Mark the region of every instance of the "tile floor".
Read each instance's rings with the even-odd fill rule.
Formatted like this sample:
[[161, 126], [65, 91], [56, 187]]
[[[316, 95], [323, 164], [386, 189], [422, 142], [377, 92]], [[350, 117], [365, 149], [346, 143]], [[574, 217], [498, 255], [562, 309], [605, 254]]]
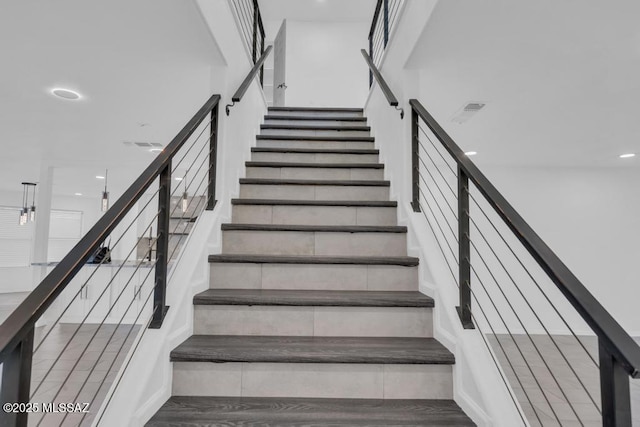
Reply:
[[[550, 337], [545, 335], [535, 335], [530, 339], [525, 335], [517, 335], [513, 339], [507, 335], [489, 336], [492, 346], [504, 370], [527, 419], [532, 426], [602, 426], [601, 416], [594, 402], [600, 407], [599, 370], [592, 360], [598, 361], [596, 337], [579, 337], [580, 342], [571, 336], [553, 336], [554, 343]], [[640, 380], [632, 380], [630, 385], [631, 393], [633, 425], [640, 426]]]

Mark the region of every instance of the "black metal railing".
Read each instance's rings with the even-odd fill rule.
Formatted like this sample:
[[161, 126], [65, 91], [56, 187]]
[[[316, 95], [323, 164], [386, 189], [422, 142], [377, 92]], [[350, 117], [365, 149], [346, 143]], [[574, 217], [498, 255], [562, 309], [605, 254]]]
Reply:
[[[418, 100], [411, 99], [412, 209], [423, 214], [459, 293], [458, 313], [463, 327], [479, 331], [523, 419], [534, 425], [585, 425], [602, 422], [602, 426], [631, 426], [629, 377], [640, 378], [640, 347], [534, 231], [436, 121]], [[576, 334], [577, 328], [594, 331], [595, 337]]]
[[[69, 422], [75, 425], [90, 425], [101, 400], [107, 397], [115, 376], [129, 352], [134, 349], [148, 328], [160, 328], [168, 309], [166, 299], [167, 281], [183, 242], [201, 211], [214, 209], [215, 203], [219, 95], [213, 95], [103, 216], [0, 326], [0, 361], [3, 365], [0, 393], [2, 403], [16, 403], [14, 410], [0, 412], [0, 426], [26, 426], [30, 415], [35, 426], [51, 420], [60, 425]], [[22, 405], [31, 403], [37, 405], [41, 402], [88, 402], [89, 413], [71, 414], [44, 413], [42, 409], [29, 415]], [[94, 256], [106, 240], [114, 240], [107, 254], [99, 259]]]
[[[368, 37], [369, 45], [369, 57], [376, 66], [380, 65], [384, 52], [390, 39], [390, 35], [396, 24], [399, 17], [399, 13], [405, 0], [378, 0], [376, 6]], [[369, 80], [370, 87], [373, 83], [373, 76], [370, 71]]]
[[[258, 2], [258, 0], [231, 0], [232, 5], [238, 20], [240, 31], [245, 42], [252, 61], [255, 66], [258, 60], [263, 54], [265, 50], [265, 32]], [[264, 71], [264, 67], [260, 66], [260, 84], [263, 85]]]
[[270, 44], [258, 60], [254, 65], [245, 78], [232, 97], [232, 103], [225, 106], [225, 111], [227, 116], [231, 115], [230, 114], [230, 110], [236, 103], [241, 101], [252, 82], [255, 78], [258, 72], [262, 67], [266, 59], [272, 50], [272, 46]]
[[404, 117], [404, 108], [399, 107], [399, 103], [396, 97], [392, 91], [383, 77], [379, 70], [373, 62], [371, 58], [364, 49], [361, 49], [361, 52], [370, 70], [371, 75], [375, 78], [389, 105], [400, 111], [400, 116], [402, 120]]

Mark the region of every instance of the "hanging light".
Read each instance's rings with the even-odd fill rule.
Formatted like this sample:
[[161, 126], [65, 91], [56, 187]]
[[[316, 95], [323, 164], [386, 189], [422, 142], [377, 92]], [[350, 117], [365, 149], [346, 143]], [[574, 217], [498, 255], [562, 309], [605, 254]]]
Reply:
[[32, 202], [31, 206], [29, 210], [29, 218], [30, 222], [35, 222], [36, 215], [35, 196], [36, 188], [35, 188], [37, 184], [33, 184], [33, 189]]
[[186, 213], [187, 210], [189, 205], [188, 200], [187, 184], [186, 173], [185, 174], [182, 181], [184, 182], [185, 191], [183, 193], [181, 200], [181, 209], [182, 213]]
[[105, 173], [105, 185], [104, 190], [102, 193], [101, 206], [101, 210], [102, 212], [106, 212], [108, 210], [109, 206], [109, 193], [107, 190], [108, 170], [106, 170]]
[[[26, 225], [29, 221], [30, 217], [32, 222], [35, 221], [35, 189], [36, 183], [26, 182], [22, 182], [23, 188], [23, 199], [22, 206], [20, 210], [19, 223], [21, 225]], [[29, 191], [29, 187], [33, 187], [33, 200], [32, 204], [31, 209], [28, 207]]]

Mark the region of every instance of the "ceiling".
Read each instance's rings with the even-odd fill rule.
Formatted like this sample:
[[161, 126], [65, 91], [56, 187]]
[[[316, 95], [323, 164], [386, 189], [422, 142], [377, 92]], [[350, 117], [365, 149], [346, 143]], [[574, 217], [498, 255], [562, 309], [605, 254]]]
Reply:
[[[439, 2], [407, 64], [408, 68], [420, 69], [420, 97], [424, 104], [464, 149], [479, 152], [474, 160], [481, 164], [540, 165], [601, 167], [614, 166], [638, 166], [640, 156], [640, 2], [621, 0], [606, 2], [587, 0], [520, 2], [485, 0], [448, 0]], [[487, 102], [486, 107], [464, 125], [451, 122], [452, 116], [469, 101]], [[638, 153], [637, 158], [621, 160], [617, 155], [630, 152]]]
[[[299, 21], [324, 22], [371, 22], [375, 10], [376, 0], [263, 0], [259, 0], [260, 9], [264, 22], [269, 21], [280, 22], [284, 19]], [[273, 37], [276, 35], [267, 34], [267, 38]], [[268, 33], [270, 26], [265, 25]]]
[[[153, 0], [87, 2], [83, 0], [31, 0], [18, 2], [4, 2], [0, 16], [0, 50], [3, 64], [0, 71], [0, 142], [2, 149], [0, 160], [0, 191], [21, 190], [20, 181], [38, 181], [41, 167], [56, 167], [54, 190], [56, 194], [72, 195], [77, 192], [95, 195], [102, 184], [94, 178], [109, 168], [110, 185], [121, 188], [132, 181], [131, 171], [138, 172], [152, 160], [154, 154], [142, 149], [124, 145], [124, 141], [142, 141], [166, 144], [210, 95], [211, 66], [223, 64], [223, 60], [195, 4], [191, 1]], [[77, 101], [61, 100], [48, 93], [54, 87], [70, 88], [81, 93], [83, 98]]]

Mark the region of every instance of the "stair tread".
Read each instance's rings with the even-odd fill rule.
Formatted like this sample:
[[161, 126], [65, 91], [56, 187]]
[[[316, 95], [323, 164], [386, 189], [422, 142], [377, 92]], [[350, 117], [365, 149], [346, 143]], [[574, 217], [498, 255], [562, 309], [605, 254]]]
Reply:
[[345, 200], [294, 200], [272, 199], [232, 199], [232, 205], [279, 205], [312, 206], [347, 206], [370, 207], [397, 207], [397, 201], [367, 201]]
[[248, 161], [244, 163], [248, 167], [260, 167], [283, 168], [332, 168], [365, 169], [383, 169], [385, 164], [377, 163], [319, 163], [297, 162], [286, 162], [264, 161]]
[[264, 120], [280, 120], [303, 121], [315, 120], [320, 121], [338, 121], [361, 122], [366, 122], [368, 118], [364, 117], [351, 117], [347, 116], [343, 117], [334, 117], [320, 116], [316, 117], [310, 116], [300, 116], [286, 115], [268, 114], [264, 116]]
[[316, 111], [321, 112], [354, 112], [361, 113], [364, 111], [363, 108], [358, 108], [336, 107], [269, 107], [267, 111], [290, 111], [294, 112], [297, 111], [312, 112]]
[[301, 140], [310, 141], [350, 141], [373, 142], [375, 141], [374, 137], [366, 136], [330, 136], [302, 135], [256, 135], [256, 140], [280, 140], [303, 141]]
[[407, 233], [407, 227], [403, 226], [380, 226], [344, 225], [300, 225], [278, 224], [252, 224], [230, 223], [226, 223], [221, 226], [221, 230], [246, 230], [269, 231], [293, 231], [316, 232], [337, 232], [360, 233], [364, 232], [369, 233]]
[[238, 254], [215, 254], [208, 257], [209, 262], [224, 263], [263, 263], [286, 264], [332, 264], [355, 265], [392, 265], [412, 267], [419, 265], [419, 259], [415, 257], [401, 256], [391, 257], [369, 256], [322, 256], [312, 255], [306, 256], [302, 255], [298, 256], [286, 255]]
[[276, 129], [283, 130], [299, 130], [322, 131], [328, 130], [331, 131], [369, 131], [372, 129], [368, 126], [360, 125], [347, 126], [325, 125], [327, 126], [317, 125], [305, 125], [277, 124], [264, 124], [260, 126], [261, 129], [272, 130]]
[[320, 306], [343, 307], [434, 307], [434, 299], [416, 291], [340, 291], [318, 290], [280, 290], [258, 289], [210, 289], [196, 295], [193, 301], [194, 305], [254, 305], [277, 306]]
[[375, 149], [355, 149], [315, 148], [291, 148], [269, 147], [252, 147], [251, 152], [264, 152], [287, 153], [300, 153], [323, 154], [355, 154], [362, 155], [379, 154], [379, 150]]
[[240, 178], [240, 184], [269, 185], [309, 185], [332, 186], [379, 186], [390, 187], [390, 181], [378, 180], [331, 180], [309, 179], [283, 179], [261, 178]]
[[193, 335], [171, 352], [171, 361], [234, 362], [263, 363], [352, 363], [375, 364], [455, 364], [455, 356], [434, 338], [361, 337], [273, 336], [205, 335]]
[[165, 403], [146, 425], [148, 427], [164, 427], [169, 425], [177, 427], [191, 427], [221, 425], [229, 427], [245, 427], [251, 425], [270, 427], [299, 427], [305, 425], [317, 425], [350, 427], [365, 426], [471, 426], [475, 425], [453, 400], [422, 400], [342, 399], [267, 397], [199, 397], [173, 396]]

